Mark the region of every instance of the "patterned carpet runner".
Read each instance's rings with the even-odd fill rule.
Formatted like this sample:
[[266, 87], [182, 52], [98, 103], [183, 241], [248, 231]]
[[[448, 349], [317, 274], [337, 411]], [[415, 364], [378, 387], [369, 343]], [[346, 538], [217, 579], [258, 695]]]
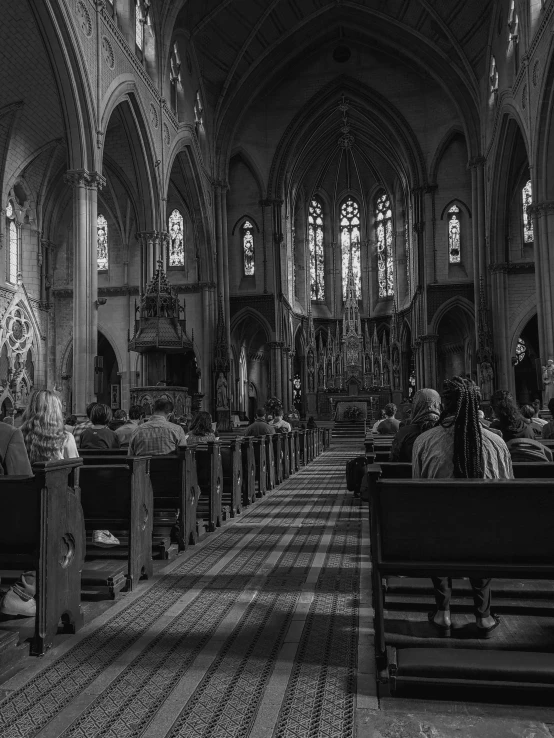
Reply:
[[29, 738], [39, 736], [88, 737], [235, 738], [263, 736], [320, 738], [352, 736], [355, 709], [361, 511], [344, 488], [344, 466], [353, 451], [329, 450], [197, 548], [190, 550], [142, 593], [84, 637], [69, 650], [12, 691], [0, 705], [0, 735], [4, 738]]

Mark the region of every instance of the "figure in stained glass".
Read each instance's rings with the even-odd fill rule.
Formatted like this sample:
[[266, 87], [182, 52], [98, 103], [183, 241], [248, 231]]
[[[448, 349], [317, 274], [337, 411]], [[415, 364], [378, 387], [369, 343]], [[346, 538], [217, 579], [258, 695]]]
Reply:
[[102, 214], [98, 214], [97, 219], [97, 271], [106, 271], [108, 268], [108, 225], [106, 219]]
[[242, 238], [244, 266], [244, 272], [245, 276], [254, 276], [255, 272], [254, 244], [253, 227], [252, 223], [250, 223], [247, 219], [242, 226]]
[[392, 248], [392, 214], [390, 202], [387, 195], [384, 193], [377, 197], [375, 211], [377, 243], [377, 249], [379, 297], [385, 297], [393, 295], [394, 291], [393, 261]]
[[534, 234], [532, 218], [529, 213], [528, 209], [532, 204], [532, 187], [530, 179], [522, 189], [523, 227], [523, 237], [524, 243], [534, 243]]
[[170, 237], [169, 248], [169, 267], [173, 267], [184, 266], [184, 248], [183, 225], [183, 218], [179, 210], [175, 209], [171, 214], [169, 218], [168, 228]]
[[318, 199], [314, 198], [309, 206], [308, 231], [310, 262], [311, 300], [323, 300], [325, 296], [324, 289], [324, 244], [323, 213], [322, 204]]
[[361, 299], [361, 276], [360, 253], [360, 212], [359, 205], [353, 198], [349, 197], [343, 203], [341, 207], [341, 218], [340, 222], [341, 234], [342, 267], [343, 289], [343, 297], [346, 298], [346, 293], [350, 255], [352, 255], [352, 268], [357, 299]]
[[449, 209], [448, 222], [448, 233], [449, 255], [449, 263], [454, 264], [461, 262], [461, 225], [459, 216], [460, 210], [458, 206], [454, 205]]

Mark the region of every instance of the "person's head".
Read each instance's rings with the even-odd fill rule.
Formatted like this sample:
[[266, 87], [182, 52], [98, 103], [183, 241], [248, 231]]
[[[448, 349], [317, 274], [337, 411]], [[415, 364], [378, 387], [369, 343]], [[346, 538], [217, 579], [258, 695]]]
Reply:
[[23, 417], [23, 423], [21, 430], [23, 434], [28, 455], [31, 463], [51, 461], [57, 457], [65, 442], [65, 433], [61, 399], [53, 390], [37, 390], [32, 393]]
[[212, 426], [212, 419], [210, 413], [205, 411], [200, 411], [191, 422], [189, 432], [193, 434], [193, 435], [202, 436], [213, 433]]
[[478, 386], [470, 379], [458, 375], [445, 381], [442, 397], [443, 401], [443, 409], [439, 422], [445, 427], [454, 427], [454, 442], [453, 451], [454, 477], [459, 478], [482, 478], [484, 474], [482, 462], [482, 430], [478, 415], [480, 399], [480, 392]]
[[554, 398], [551, 398], [548, 403], [548, 409], [550, 412], [553, 418], [554, 418]]
[[113, 416], [114, 420], [118, 420], [123, 421], [127, 420], [127, 414], [125, 410], [121, 409], [117, 409], [113, 414]]
[[415, 393], [411, 413], [410, 423], [418, 425], [421, 431], [424, 431], [434, 427], [438, 422], [441, 410], [441, 398], [438, 392], [430, 388], [422, 388]]
[[491, 406], [496, 417], [499, 420], [502, 430], [515, 429], [521, 424], [522, 415], [511, 393], [506, 390], [496, 390], [491, 397]]
[[141, 419], [142, 416], [143, 418], [144, 412], [142, 406], [138, 405], [134, 405], [130, 407], [129, 414], [129, 419], [132, 420], [137, 420]]
[[274, 419], [277, 420], [282, 420], [283, 418], [283, 411], [281, 410], [276, 410], [274, 415]]
[[105, 426], [111, 421], [112, 417], [112, 412], [110, 408], [106, 404], [97, 403], [92, 410], [91, 414], [90, 419], [93, 425], [98, 426]]
[[480, 421], [485, 419], [485, 414], [483, 410], [479, 409], [478, 413], [478, 417]]
[[526, 404], [528, 405], [524, 405], [520, 408], [521, 414], [522, 414], [524, 418], [529, 420], [533, 418], [534, 416], [534, 408], [530, 405]]
[[65, 424], [71, 426], [75, 426], [77, 422], [77, 419], [75, 415], [69, 415], [65, 420]]
[[397, 406], [393, 403], [389, 403], [385, 406], [384, 410], [385, 416], [389, 418], [393, 418], [397, 410]]
[[97, 403], [95, 402], [93, 402], [86, 406], [86, 414], [89, 419], [91, 418], [91, 414], [93, 409]]
[[258, 408], [256, 411], [256, 420], [261, 420], [265, 419], [265, 413], [263, 409], [262, 408]]
[[313, 416], [309, 416], [307, 423], [307, 427], [310, 428], [314, 428], [316, 424]]
[[174, 407], [173, 403], [169, 399], [165, 398], [159, 398], [154, 402], [153, 411], [153, 415], [158, 415], [168, 417], [173, 413]]

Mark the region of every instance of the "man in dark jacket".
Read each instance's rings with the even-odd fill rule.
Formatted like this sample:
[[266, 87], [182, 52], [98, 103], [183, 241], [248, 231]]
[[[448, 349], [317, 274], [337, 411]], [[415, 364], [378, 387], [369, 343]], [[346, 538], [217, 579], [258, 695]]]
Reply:
[[274, 434], [276, 429], [265, 421], [265, 414], [263, 409], [258, 409], [256, 412], [256, 419], [252, 424], [248, 426], [244, 434], [246, 436], [258, 437], [263, 435]]

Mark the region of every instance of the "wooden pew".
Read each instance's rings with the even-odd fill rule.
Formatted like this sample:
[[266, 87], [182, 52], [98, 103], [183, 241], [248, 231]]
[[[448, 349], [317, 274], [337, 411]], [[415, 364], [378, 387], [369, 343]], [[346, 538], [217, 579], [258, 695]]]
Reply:
[[241, 444], [243, 439], [239, 438], [234, 438], [227, 443], [222, 441], [220, 446], [223, 476], [222, 503], [228, 507], [231, 519], [241, 512], [242, 506], [242, 461]]
[[[392, 691], [412, 685], [447, 685], [459, 687], [492, 687], [516, 680], [520, 688], [554, 687], [554, 654], [529, 654], [525, 652], [453, 648], [405, 648], [388, 646], [385, 636], [383, 578], [392, 575], [423, 577], [438, 576], [551, 580], [554, 576], [554, 497], [551, 480], [536, 479], [497, 480], [467, 479], [433, 480], [381, 479], [371, 486], [370, 511], [373, 600], [375, 615], [375, 645], [381, 684], [388, 683]], [[539, 675], [532, 665], [533, 659], [544, 662]], [[525, 663], [529, 674], [526, 678]]]
[[308, 462], [308, 451], [307, 442], [306, 429], [299, 429], [298, 432], [299, 462], [301, 466], [306, 466]]
[[288, 479], [291, 474], [291, 465], [290, 442], [288, 437], [289, 433], [280, 433], [281, 437], [281, 449], [282, 455], [283, 475], [283, 479]]
[[[83, 585], [92, 587], [101, 586], [106, 587], [112, 597], [125, 586], [130, 591], [141, 578], [149, 578], [153, 573], [152, 556], [153, 496], [150, 478], [150, 458], [127, 457], [125, 463], [82, 466], [80, 476], [81, 498], [87, 534], [86, 561], [82, 576]], [[108, 530], [120, 539], [121, 546], [107, 549], [92, 547], [92, 530]]]
[[264, 438], [266, 457], [266, 467], [267, 471], [266, 488], [268, 491], [274, 489], [276, 485], [276, 471], [275, 460], [271, 435], [266, 435]]
[[299, 469], [299, 450], [298, 431], [294, 428], [289, 435], [288, 433], [289, 443], [290, 465], [290, 470], [291, 474], [296, 473]]
[[[34, 476], [0, 476], [0, 569], [12, 571], [18, 576], [25, 571], [36, 571], [36, 615], [30, 647], [30, 655], [43, 655], [51, 646], [61, 619], [65, 632], [73, 633], [83, 625], [83, 617], [80, 606], [81, 572], [85, 551], [83, 514], [79, 498], [79, 469], [83, 462], [79, 458], [32, 465]], [[16, 660], [15, 643], [2, 654], [2, 667]], [[9, 637], [4, 636], [1, 641], [5, 648]]]
[[275, 484], [278, 485], [282, 483], [284, 478], [283, 455], [283, 434], [279, 433], [276, 433], [270, 436], [273, 447], [273, 451], [275, 463]]
[[200, 444], [195, 447], [196, 469], [198, 482], [201, 493], [197, 503], [197, 516], [207, 521], [207, 532], [212, 532], [229, 518], [229, 509], [222, 501], [223, 474], [219, 442], [212, 441], [205, 444]]
[[253, 441], [253, 437], [243, 437], [241, 446], [242, 464], [242, 501], [244, 507], [254, 503], [256, 499], [256, 485], [255, 478], [256, 470]]
[[253, 442], [255, 465], [255, 493], [257, 498], [260, 498], [266, 495], [267, 491], [267, 466], [266, 455], [265, 436], [261, 436], [253, 438]]

